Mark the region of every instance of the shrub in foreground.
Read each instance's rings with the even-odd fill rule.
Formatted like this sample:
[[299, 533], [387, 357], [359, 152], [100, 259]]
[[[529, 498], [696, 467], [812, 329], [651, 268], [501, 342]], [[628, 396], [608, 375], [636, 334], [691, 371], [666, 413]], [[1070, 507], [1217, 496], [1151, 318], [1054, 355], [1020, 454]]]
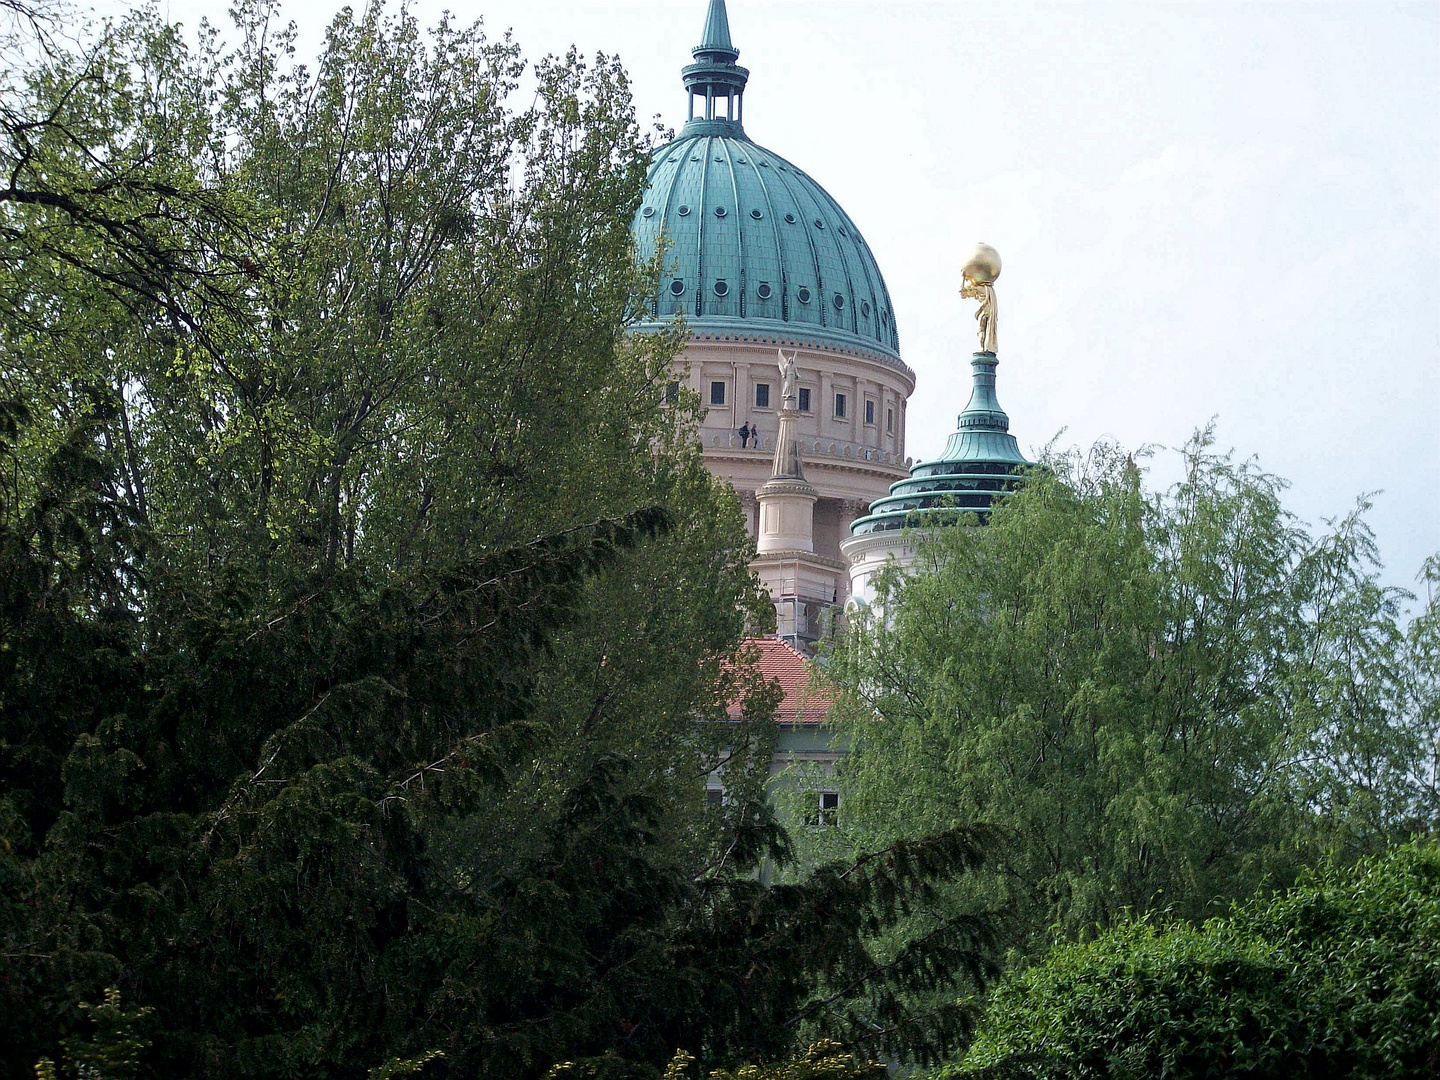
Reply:
[[1117, 927], [1089, 943], [1056, 948], [1044, 963], [1009, 979], [995, 993], [977, 1041], [949, 1077], [1080, 1078], [1320, 1077], [1440, 1077], [1440, 843], [1418, 840], [1350, 868], [1316, 873], [1280, 897], [1254, 901], [1198, 928], [1133, 923]]

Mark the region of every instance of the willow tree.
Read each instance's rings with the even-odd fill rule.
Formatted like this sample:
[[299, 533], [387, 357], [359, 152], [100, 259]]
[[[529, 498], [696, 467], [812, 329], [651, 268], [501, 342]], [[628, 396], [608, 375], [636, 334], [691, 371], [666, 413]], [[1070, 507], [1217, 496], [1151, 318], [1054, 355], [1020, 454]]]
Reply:
[[1018, 908], [1017, 943], [1026, 946], [1107, 926], [1125, 912], [1163, 908], [1195, 919], [1264, 885], [1284, 885], [1305, 861], [1372, 850], [1418, 825], [1435, 824], [1433, 707], [1434, 667], [1424, 670], [1421, 620], [1407, 645], [1401, 591], [1383, 586], [1362, 507], [1315, 536], [1282, 506], [1282, 481], [1214, 451], [1206, 432], [1183, 450], [1184, 478], [1166, 492], [1148, 493], [1133, 459], [1110, 448], [1055, 460], [996, 510], [987, 527], [936, 529], [921, 545], [922, 574], [888, 579], [881, 602], [887, 619], [858, 625], [829, 668], [849, 693], [846, 820], [857, 836], [919, 834], [956, 822], [989, 822], [1007, 833], [984, 896]]

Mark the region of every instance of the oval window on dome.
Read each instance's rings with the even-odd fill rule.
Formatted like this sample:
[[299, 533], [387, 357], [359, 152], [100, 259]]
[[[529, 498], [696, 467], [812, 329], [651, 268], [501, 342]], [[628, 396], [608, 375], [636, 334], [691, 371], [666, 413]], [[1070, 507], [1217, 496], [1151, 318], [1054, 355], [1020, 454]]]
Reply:
[[784, 220], [788, 223], [793, 224], [796, 222], [796, 216], [792, 213], [786, 213], [784, 216]]
[[758, 163], [760, 167], [769, 167], [769, 162], [765, 160], [760, 160]]
[[723, 156], [716, 155], [713, 160], [717, 163], [721, 163], [723, 164], [725, 160]]
[[838, 233], [840, 237], [848, 239], [848, 234], [843, 226], [838, 228]]
[[767, 282], [760, 282], [757, 288], [757, 295], [761, 300], [769, 299], [772, 295], [772, 286]]
[[806, 287], [801, 287], [797, 292], [797, 299], [802, 303], [809, 303], [811, 299], [811, 291]]
[[694, 162], [699, 162], [702, 158], [698, 155], [692, 155], [690, 160]]
[[752, 219], [759, 220], [763, 219], [763, 212], [757, 208], [751, 209], [750, 215]]
[[654, 215], [655, 211], [653, 207], [647, 206], [642, 209], [642, 217], [649, 218]]
[[822, 230], [825, 228], [825, 224], [822, 219], [816, 218], [813, 223], [816, 229]]
[[676, 279], [671, 282], [670, 289], [671, 293], [676, 296], [680, 296], [684, 293], [685, 289], [684, 283], [682, 279]]
[[714, 212], [715, 216], [718, 218], [724, 218], [728, 212], [724, 206], [716, 206]]
[[833, 305], [837, 311], [843, 310], [845, 303], [845, 297], [837, 292], [833, 297]]
[[870, 313], [870, 304], [866, 301], [862, 301], [861, 310], [862, 316], [868, 318]]
[[727, 296], [729, 291], [727, 282], [723, 279], [719, 279], [714, 284], [713, 288], [715, 295], [722, 297]]
[[678, 216], [684, 217], [689, 215], [691, 209], [686, 205], [681, 205], [677, 211]]

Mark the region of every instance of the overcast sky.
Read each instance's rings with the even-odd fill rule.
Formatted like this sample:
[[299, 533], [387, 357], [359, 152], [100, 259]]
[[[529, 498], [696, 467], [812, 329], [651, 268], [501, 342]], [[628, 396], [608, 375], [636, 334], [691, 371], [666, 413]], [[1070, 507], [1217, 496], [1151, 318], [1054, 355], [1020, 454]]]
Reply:
[[[1410, 585], [1425, 555], [1440, 550], [1440, 3], [974, 3], [729, 0], [731, 34], [751, 75], [744, 114], [748, 136], [806, 170], [837, 198], [866, 236], [890, 287], [904, 356], [920, 380], [909, 411], [909, 452], [923, 459], [940, 450], [968, 393], [974, 305], [958, 298], [959, 266], [977, 239], [997, 247], [1005, 263], [999, 286], [999, 395], [1023, 448], [1036, 451], [1063, 429], [1062, 446], [1110, 437], [1129, 447], [1178, 444], [1214, 416], [1219, 442], [1293, 482], [1287, 504], [1310, 524], [1347, 512], [1361, 493], [1376, 492], [1372, 521], [1392, 583]], [[631, 73], [639, 112], [678, 127], [685, 117], [679, 70], [698, 40], [707, 0], [478, 0], [414, 5], [426, 22], [446, 5], [464, 18], [483, 16], [492, 33], [511, 27], [529, 57], [566, 49], [618, 53]], [[334, 2], [292, 3], [287, 8], [313, 43]], [[223, 23], [224, 2], [169, 0], [169, 14], [192, 25], [202, 12]], [[1155, 480], [1170, 479], [1174, 467], [1156, 464]]]

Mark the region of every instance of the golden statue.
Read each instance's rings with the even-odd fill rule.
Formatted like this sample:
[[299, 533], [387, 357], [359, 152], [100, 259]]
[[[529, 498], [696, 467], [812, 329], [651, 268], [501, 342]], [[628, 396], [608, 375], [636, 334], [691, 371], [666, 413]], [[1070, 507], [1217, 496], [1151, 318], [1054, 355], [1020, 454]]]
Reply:
[[962, 269], [964, 284], [960, 291], [963, 298], [980, 300], [980, 306], [975, 313], [981, 352], [996, 353], [996, 303], [993, 285], [1000, 273], [1001, 261], [998, 252], [987, 244], [980, 243]]

